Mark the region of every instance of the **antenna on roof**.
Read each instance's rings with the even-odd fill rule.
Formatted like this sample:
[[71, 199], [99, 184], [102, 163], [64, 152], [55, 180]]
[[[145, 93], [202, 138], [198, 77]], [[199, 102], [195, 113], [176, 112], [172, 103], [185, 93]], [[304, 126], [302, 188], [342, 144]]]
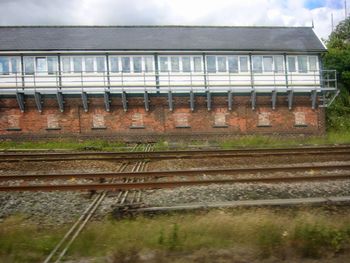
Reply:
[[312, 28], [314, 28], [314, 20], [312, 18]]

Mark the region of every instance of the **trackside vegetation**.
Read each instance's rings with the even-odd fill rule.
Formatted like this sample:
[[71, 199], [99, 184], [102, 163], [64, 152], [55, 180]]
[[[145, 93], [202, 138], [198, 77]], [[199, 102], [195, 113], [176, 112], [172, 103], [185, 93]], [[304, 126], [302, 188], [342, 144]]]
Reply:
[[[350, 210], [341, 208], [337, 211], [324, 208], [313, 208], [309, 207], [289, 210], [254, 209], [215, 210], [207, 212], [166, 214], [149, 217], [141, 216], [131, 219], [114, 220], [110, 219], [89, 223], [87, 227], [73, 244], [66, 259], [87, 258], [94, 262], [220, 262], [215, 260], [222, 258], [222, 262], [237, 262], [235, 261], [224, 261], [225, 257], [231, 260], [235, 259], [239, 262], [250, 262], [263, 259], [274, 258], [278, 260], [297, 259], [292, 262], [301, 262], [302, 259], [309, 258], [321, 260], [325, 258], [341, 258], [349, 256], [350, 240]], [[4, 220], [0, 225], [0, 262], [41, 262], [64, 234], [68, 227], [38, 225], [19, 216], [15, 216]], [[209, 261], [200, 261], [206, 257]]]

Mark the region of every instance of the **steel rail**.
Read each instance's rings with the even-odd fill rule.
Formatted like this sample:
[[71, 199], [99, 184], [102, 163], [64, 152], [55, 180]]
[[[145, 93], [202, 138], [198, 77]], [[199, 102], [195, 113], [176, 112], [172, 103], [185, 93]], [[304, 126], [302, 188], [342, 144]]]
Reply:
[[105, 173], [84, 173], [62, 174], [50, 174], [12, 175], [0, 176], [0, 181], [21, 180], [47, 180], [81, 178], [79, 179], [110, 178], [120, 179], [127, 178], [155, 178], [166, 177], [187, 176], [210, 175], [230, 175], [246, 173], [278, 172], [298, 171], [317, 170], [350, 169], [350, 164], [346, 163], [346, 164], [317, 165], [280, 166], [258, 167], [228, 168], [201, 169], [195, 170], [186, 170], [164, 171], [147, 171], [127, 172]]
[[339, 175], [296, 176], [290, 177], [276, 177], [254, 178], [223, 179], [217, 180], [202, 180], [180, 181], [152, 182], [119, 183], [93, 184], [82, 184], [50, 185], [37, 185], [15, 186], [0, 186], [0, 191], [67, 191], [90, 190], [121, 190], [150, 189], [173, 188], [184, 186], [206, 185], [215, 184], [224, 184], [247, 183], [289, 183], [305, 181], [321, 181], [344, 180], [350, 179], [350, 174], [343, 174]]
[[0, 162], [38, 161], [66, 161], [73, 160], [71, 161], [80, 160], [114, 160], [118, 159], [125, 160], [154, 159], [179, 159], [192, 158], [215, 157], [246, 157], [269, 156], [292, 155], [306, 155], [313, 154], [317, 155], [340, 154], [350, 154], [350, 146], [335, 147], [314, 147], [292, 148], [260, 149], [246, 149], [224, 150], [201, 150], [179, 151], [166, 151], [144, 152], [86, 152], [80, 153], [76, 152], [72, 153], [22, 153], [10, 154], [6, 153], [0, 154]]

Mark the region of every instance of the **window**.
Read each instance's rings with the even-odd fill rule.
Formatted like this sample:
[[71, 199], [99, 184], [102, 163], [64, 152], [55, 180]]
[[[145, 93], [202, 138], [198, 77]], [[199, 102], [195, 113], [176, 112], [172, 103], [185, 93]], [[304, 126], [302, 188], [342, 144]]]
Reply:
[[153, 72], [154, 69], [153, 64], [153, 57], [145, 57], [145, 71], [148, 72]]
[[288, 71], [291, 72], [296, 72], [296, 58], [294, 57], [288, 57]]
[[65, 73], [69, 73], [71, 72], [70, 59], [69, 57], [63, 57], [62, 60], [63, 72]]
[[200, 57], [193, 57], [194, 71], [195, 72], [201, 72], [202, 70], [202, 58]]
[[228, 59], [228, 64], [229, 72], [232, 73], [238, 73], [238, 57], [236, 56], [229, 56]]
[[171, 71], [174, 72], [179, 72], [180, 70], [180, 68], [179, 57], [172, 57], [170, 58], [171, 62]]
[[161, 57], [159, 58], [160, 66], [160, 71], [163, 72], [168, 72], [169, 68], [168, 70], [168, 57]]
[[76, 73], [81, 73], [82, 71], [82, 58], [80, 57], [73, 57], [73, 72]]
[[275, 56], [274, 59], [274, 65], [275, 69], [274, 67], [275, 72], [282, 73], [284, 72], [283, 63], [283, 56]]
[[125, 73], [130, 73], [130, 57], [123, 57], [121, 58], [122, 64], [122, 72]]
[[298, 56], [298, 69], [300, 73], [307, 73], [308, 69], [307, 71], [307, 56]]
[[248, 57], [240, 57], [240, 72], [246, 72], [250, 71], [248, 69]]
[[94, 58], [92, 57], [85, 57], [84, 62], [85, 60], [85, 71], [86, 73], [90, 73], [94, 72]]
[[110, 62], [110, 72], [117, 73], [119, 72], [119, 58], [117, 57], [111, 57], [109, 58]]
[[25, 74], [30, 75], [34, 74], [34, 57], [24, 57], [24, 66]]
[[106, 71], [105, 66], [105, 57], [96, 57], [96, 71], [99, 73], [104, 73]]
[[[11, 57], [10, 60], [11, 64], [11, 68], [12, 74], [15, 74], [21, 72], [20, 65], [20, 59], [17, 57]], [[0, 73], [1, 75], [1, 70]]]
[[317, 57], [315, 56], [309, 56], [309, 70], [312, 71], [317, 71]]
[[185, 72], [191, 72], [191, 68], [190, 57], [182, 57], [182, 71]]
[[36, 73], [46, 73], [47, 69], [47, 66], [46, 57], [36, 57]]
[[207, 69], [208, 73], [215, 73], [216, 71], [216, 57], [214, 56], [208, 56], [206, 57], [207, 63]]
[[260, 56], [253, 56], [252, 59], [253, 68], [253, 72], [258, 73], [262, 73], [262, 57]]
[[57, 57], [47, 57], [47, 68], [48, 74], [56, 74], [57, 72], [58, 61]]
[[273, 70], [273, 57], [271, 56], [263, 56], [263, 62], [264, 72], [272, 72]]
[[226, 72], [227, 70], [226, 61], [226, 57], [220, 56], [222, 57], [217, 57], [218, 68], [218, 72]]
[[133, 57], [133, 72], [137, 73], [141, 73], [142, 71], [142, 57]]
[[9, 74], [9, 61], [8, 57], [0, 57], [0, 74], [5, 75]]

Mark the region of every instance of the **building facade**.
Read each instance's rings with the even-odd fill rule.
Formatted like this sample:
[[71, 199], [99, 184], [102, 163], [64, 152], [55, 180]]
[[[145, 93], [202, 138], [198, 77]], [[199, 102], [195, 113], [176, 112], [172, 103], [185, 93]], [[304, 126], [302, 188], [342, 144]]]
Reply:
[[325, 130], [324, 108], [330, 104], [337, 94], [336, 77], [335, 71], [326, 71], [322, 69], [321, 55], [327, 50], [311, 28], [303, 27], [207, 27], [185, 26], [127, 26], [121, 27], [53, 26], [49, 27], [0, 27], [0, 134], [1, 138], [24, 136], [114, 136], [123, 139], [138, 139], [168, 137], [184, 137], [191, 138], [259, 133], [300, 134], [322, 134]]

